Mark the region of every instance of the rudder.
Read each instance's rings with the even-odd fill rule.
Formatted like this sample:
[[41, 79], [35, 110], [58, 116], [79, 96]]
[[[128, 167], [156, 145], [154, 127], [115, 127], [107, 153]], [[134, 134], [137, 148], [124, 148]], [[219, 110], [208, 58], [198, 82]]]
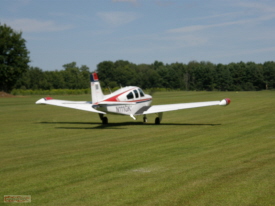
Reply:
[[91, 91], [91, 95], [92, 101], [93, 104], [98, 102], [104, 99], [104, 97], [99, 81], [97, 73], [93, 72], [95, 73], [91, 73], [90, 76]]

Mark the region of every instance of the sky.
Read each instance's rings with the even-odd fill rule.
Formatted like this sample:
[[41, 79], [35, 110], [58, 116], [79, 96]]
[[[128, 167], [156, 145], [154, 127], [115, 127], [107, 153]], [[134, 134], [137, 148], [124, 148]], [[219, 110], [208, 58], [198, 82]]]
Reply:
[[275, 60], [275, 0], [269, 0], [131, 0], [1, 0], [0, 13], [0, 23], [8, 25], [18, 32], [22, 31], [22, 36], [26, 41], [26, 46], [30, 53], [30, 66], [38, 67], [45, 71], [62, 70], [64, 65], [75, 61], [78, 66], [85, 65], [92, 71], [96, 70], [98, 64], [103, 61], [110, 61], [125, 60], [137, 64], [151, 64], [155, 61], [162, 61], [165, 65], [177, 62], [187, 64], [191, 61], [209, 61], [215, 64], [221, 63], [225, 64], [252, 61], [258, 63]]

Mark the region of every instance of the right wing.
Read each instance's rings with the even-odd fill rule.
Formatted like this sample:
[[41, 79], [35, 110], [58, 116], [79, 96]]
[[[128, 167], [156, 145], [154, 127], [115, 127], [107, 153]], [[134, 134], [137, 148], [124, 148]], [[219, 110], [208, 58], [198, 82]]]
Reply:
[[143, 111], [143, 114], [149, 114], [165, 112], [178, 110], [185, 109], [195, 108], [202, 107], [219, 105], [224, 106], [228, 105], [230, 103], [230, 99], [224, 99], [221, 101], [212, 101], [204, 102], [186, 103], [173, 104], [161, 105], [154, 105], [150, 107], [145, 111]]
[[90, 102], [84, 101], [74, 101], [58, 100], [50, 98], [42, 98], [35, 103], [37, 104], [44, 104], [58, 106], [70, 108], [75, 109], [92, 112], [103, 114], [107, 114], [104, 112], [102, 112], [97, 110], [92, 107], [94, 105]]

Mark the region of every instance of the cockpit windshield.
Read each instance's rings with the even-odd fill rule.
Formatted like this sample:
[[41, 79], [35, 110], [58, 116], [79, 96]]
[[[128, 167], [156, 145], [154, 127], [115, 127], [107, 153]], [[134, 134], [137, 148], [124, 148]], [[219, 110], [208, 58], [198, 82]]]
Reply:
[[137, 90], [134, 90], [135, 98], [139, 98], [139, 95]]
[[139, 88], [138, 91], [139, 89], [140, 97], [144, 97], [145, 96], [142, 90]]

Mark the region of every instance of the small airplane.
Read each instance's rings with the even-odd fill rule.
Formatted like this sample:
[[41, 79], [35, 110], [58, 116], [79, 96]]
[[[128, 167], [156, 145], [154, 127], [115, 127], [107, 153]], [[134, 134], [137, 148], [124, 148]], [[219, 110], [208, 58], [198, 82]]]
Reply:
[[185, 103], [174, 104], [158, 105], [154, 105], [150, 106], [152, 101], [152, 96], [144, 93], [141, 88], [134, 86], [129, 86], [119, 89], [112, 93], [105, 96], [102, 91], [97, 73], [90, 74], [91, 94], [92, 101], [75, 101], [57, 100], [50, 97], [42, 98], [35, 103], [38, 104], [44, 104], [64, 107], [98, 113], [103, 125], [104, 124], [108, 124], [108, 118], [105, 116], [107, 113], [123, 115], [127, 115], [136, 120], [136, 116], [143, 115], [143, 122], [147, 122], [147, 114], [157, 114], [157, 117], [155, 119], [155, 124], [160, 124], [163, 116], [163, 112], [173, 111], [177, 110], [210, 106], [218, 105], [223, 106], [229, 105], [231, 101], [228, 97], [220, 101], [209, 101], [205, 102]]

